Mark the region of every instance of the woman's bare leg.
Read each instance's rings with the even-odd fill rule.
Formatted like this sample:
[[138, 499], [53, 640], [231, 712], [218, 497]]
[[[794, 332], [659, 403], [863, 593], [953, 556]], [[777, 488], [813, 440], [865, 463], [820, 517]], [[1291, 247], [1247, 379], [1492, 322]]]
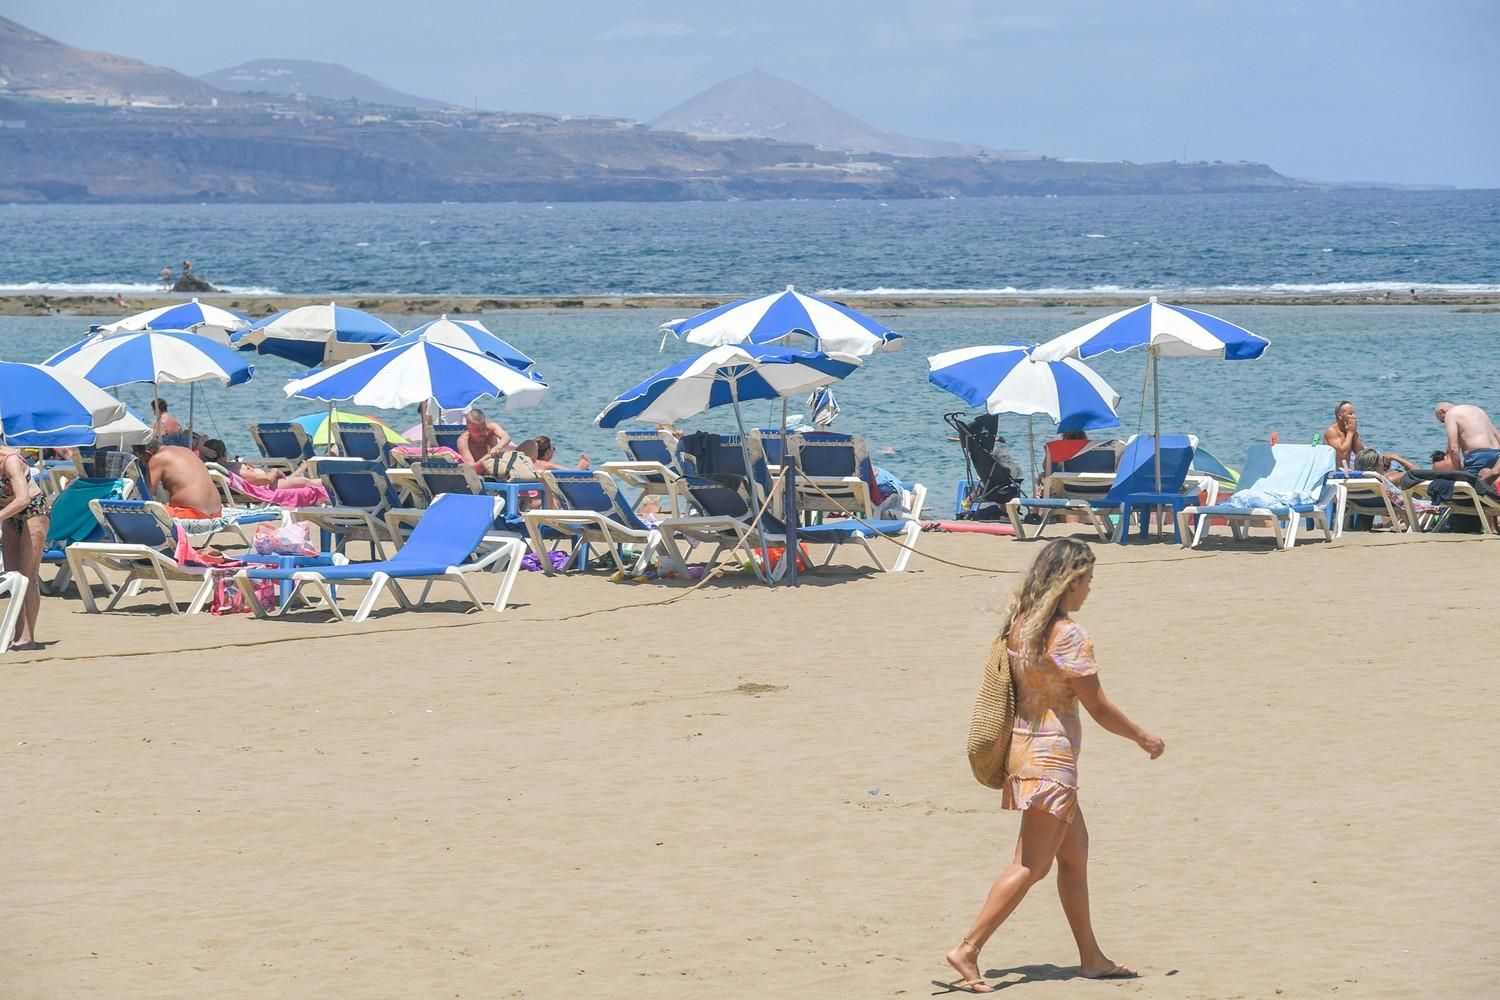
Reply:
[[1091, 923], [1087, 877], [1087, 866], [1089, 838], [1081, 808], [1068, 825], [1057, 853], [1057, 888], [1062, 907], [1078, 946], [1082, 973], [1086, 978], [1127, 977], [1138, 974], [1134, 968], [1116, 964], [1102, 952], [1094, 935]]
[[1031, 887], [1047, 875], [1066, 833], [1068, 824], [1039, 808], [1023, 811], [1019, 838], [1014, 859], [993, 884], [978, 917], [958, 946], [948, 953], [947, 960], [964, 980], [981, 979], [978, 956], [987, 941], [1019, 904]]

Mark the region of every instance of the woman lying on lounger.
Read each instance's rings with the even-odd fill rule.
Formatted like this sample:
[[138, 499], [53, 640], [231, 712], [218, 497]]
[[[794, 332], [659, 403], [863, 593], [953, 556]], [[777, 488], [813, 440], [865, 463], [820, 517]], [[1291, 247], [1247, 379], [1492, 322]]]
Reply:
[[319, 480], [292, 474], [279, 469], [266, 469], [241, 462], [229, 455], [225, 443], [217, 439], [207, 439], [198, 448], [199, 457], [205, 462], [213, 462], [251, 484], [269, 489], [289, 489], [322, 486]]

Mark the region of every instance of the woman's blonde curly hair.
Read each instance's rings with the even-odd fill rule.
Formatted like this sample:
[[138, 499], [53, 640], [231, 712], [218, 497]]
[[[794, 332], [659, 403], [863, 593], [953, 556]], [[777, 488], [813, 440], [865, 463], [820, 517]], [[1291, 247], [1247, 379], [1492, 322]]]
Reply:
[[1045, 653], [1045, 645], [1051, 626], [1059, 616], [1058, 605], [1066, 591], [1093, 568], [1096, 559], [1092, 549], [1084, 543], [1073, 539], [1057, 539], [1047, 544], [1035, 560], [1011, 600], [1004, 615], [1002, 633], [1008, 637], [1018, 619], [1021, 623], [1019, 650], [1025, 657], [1039, 657]]

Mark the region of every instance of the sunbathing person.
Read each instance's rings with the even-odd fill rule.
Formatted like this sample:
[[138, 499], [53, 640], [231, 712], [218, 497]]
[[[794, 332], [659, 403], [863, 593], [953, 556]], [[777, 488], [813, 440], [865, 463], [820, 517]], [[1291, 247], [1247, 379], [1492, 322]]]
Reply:
[[1442, 402], [1435, 407], [1434, 413], [1437, 420], [1444, 425], [1447, 436], [1447, 457], [1453, 468], [1480, 476], [1500, 464], [1500, 434], [1488, 414], [1477, 405]]
[[267, 469], [242, 462], [229, 455], [226, 444], [219, 439], [207, 439], [198, 448], [198, 454], [204, 462], [213, 462], [252, 485], [272, 490], [285, 489], [301, 489], [309, 487], [322, 487], [319, 480], [297, 475], [278, 469]]
[[147, 460], [150, 493], [154, 496], [166, 495], [166, 506], [174, 518], [186, 520], [209, 520], [222, 514], [221, 498], [202, 460], [189, 448], [171, 445], [162, 445], [159, 439], [151, 438], [137, 452]]
[[1335, 409], [1335, 421], [1323, 432], [1323, 442], [1336, 450], [1336, 467], [1340, 469], [1352, 468], [1354, 456], [1365, 450], [1365, 446], [1359, 434], [1357, 416], [1354, 405], [1348, 400], [1339, 402]]
[[587, 455], [581, 455], [578, 464], [571, 466], [555, 463], [555, 448], [550, 438], [545, 435], [539, 435], [535, 438], [526, 440], [517, 445], [517, 449], [527, 455], [536, 469], [540, 471], [572, 469], [587, 470], [592, 465]]
[[505, 452], [514, 449], [511, 437], [500, 424], [488, 420], [483, 410], [473, 406], [465, 416], [466, 428], [457, 440], [458, 450], [464, 460], [482, 475], [493, 474], [500, 458]]

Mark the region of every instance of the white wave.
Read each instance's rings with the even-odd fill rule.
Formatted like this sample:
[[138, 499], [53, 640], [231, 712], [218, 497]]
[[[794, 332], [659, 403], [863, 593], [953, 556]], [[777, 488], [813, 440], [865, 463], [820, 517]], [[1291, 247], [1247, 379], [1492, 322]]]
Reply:
[[854, 288], [842, 287], [818, 290], [814, 293], [820, 296], [993, 297], [1119, 296], [1249, 294], [1270, 296], [1399, 292], [1404, 293], [1414, 289], [1419, 293], [1456, 294], [1500, 294], [1500, 284], [1371, 281], [1367, 282], [1289, 283], [1171, 287], [1127, 287], [1116, 285], [1097, 285], [1088, 287], [984, 288], [906, 288], [890, 287]]
[[[16, 295], [33, 294], [77, 295], [110, 295], [119, 294], [161, 296], [182, 295], [190, 297], [188, 293], [174, 293], [157, 283], [101, 282], [30, 282], [14, 284], [0, 283], [0, 294]], [[270, 287], [250, 286], [219, 286], [219, 291], [211, 294], [229, 294], [253, 296], [271, 296], [283, 294], [278, 290]]]
[[1109, 238], [1106, 234], [1098, 233], [1084, 233], [1085, 238], [1096, 239], [1105, 239]]

